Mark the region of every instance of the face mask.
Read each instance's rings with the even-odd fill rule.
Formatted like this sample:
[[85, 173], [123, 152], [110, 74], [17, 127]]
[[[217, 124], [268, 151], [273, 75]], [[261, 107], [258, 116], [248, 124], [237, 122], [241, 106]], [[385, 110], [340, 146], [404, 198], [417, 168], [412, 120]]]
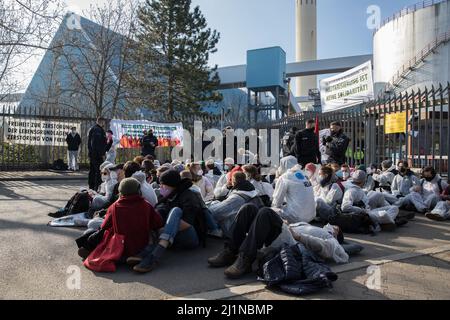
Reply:
[[199, 176], [202, 176], [203, 174], [203, 170], [198, 170], [196, 174]]
[[228, 165], [224, 165], [224, 167], [223, 167], [225, 171], [228, 171], [229, 170], [229, 166]]
[[71, 130], [72, 135], [75, 135], [76, 133], [77, 132], [73, 130], [72, 132]]
[[366, 171], [367, 174], [369, 175], [373, 173], [373, 170], [370, 168], [369, 167]]
[[342, 175], [344, 179], [346, 179], [350, 177], [350, 173], [348, 172], [343, 172]]
[[102, 182], [106, 182], [108, 178], [108, 175], [104, 175], [102, 174], [101, 178]]
[[333, 226], [332, 226], [329, 224], [326, 225], [322, 228], [329, 233], [329, 234], [334, 236], [334, 230]]
[[160, 195], [164, 197], [166, 197], [170, 195], [171, 192], [172, 191], [164, 187], [161, 187], [160, 190]]
[[326, 186], [329, 181], [329, 177], [327, 176], [319, 176], [318, 181], [318, 182], [322, 187]]
[[310, 178], [313, 176], [313, 173], [309, 171], [306, 171], [306, 175], [309, 179]]
[[430, 182], [436, 177], [434, 176], [430, 177], [423, 177], [426, 181]]

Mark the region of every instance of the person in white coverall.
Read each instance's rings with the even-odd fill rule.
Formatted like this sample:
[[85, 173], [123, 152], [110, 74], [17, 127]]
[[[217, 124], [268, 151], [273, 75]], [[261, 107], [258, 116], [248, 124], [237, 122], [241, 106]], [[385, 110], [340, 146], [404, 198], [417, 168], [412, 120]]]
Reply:
[[361, 170], [357, 170], [352, 175], [351, 183], [347, 185], [347, 188], [344, 194], [342, 205], [342, 212], [363, 213], [367, 213], [373, 222], [379, 225], [387, 225], [395, 227], [395, 220], [399, 212], [399, 208], [395, 206], [391, 206], [386, 202], [382, 193], [378, 192], [370, 192], [367, 196], [362, 188], [366, 181], [367, 174]]
[[334, 173], [333, 169], [327, 166], [320, 168], [318, 175], [318, 188], [315, 188], [316, 213], [319, 218], [324, 222], [328, 222], [329, 217], [335, 213], [335, 208], [337, 204], [341, 204], [345, 190], [342, 184]]

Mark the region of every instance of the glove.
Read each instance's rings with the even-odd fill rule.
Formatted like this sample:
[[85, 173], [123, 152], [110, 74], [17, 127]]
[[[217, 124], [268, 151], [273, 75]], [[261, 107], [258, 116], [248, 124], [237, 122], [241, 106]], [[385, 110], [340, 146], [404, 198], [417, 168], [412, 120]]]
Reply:
[[333, 138], [330, 136], [329, 136], [325, 138], [325, 141], [328, 143], [333, 141]]

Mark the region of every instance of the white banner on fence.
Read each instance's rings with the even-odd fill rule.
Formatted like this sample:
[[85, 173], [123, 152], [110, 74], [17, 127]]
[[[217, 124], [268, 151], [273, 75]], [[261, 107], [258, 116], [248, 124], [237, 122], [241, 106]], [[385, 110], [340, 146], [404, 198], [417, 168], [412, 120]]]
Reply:
[[66, 146], [66, 138], [72, 127], [76, 127], [78, 133], [79, 131], [80, 133], [81, 123], [67, 122], [49, 120], [29, 119], [11, 117], [4, 120], [4, 131], [5, 141], [11, 143], [42, 146]]
[[110, 121], [110, 128], [113, 132], [114, 136], [120, 139], [120, 148], [141, 148], [139, 139], [143, 137], [143, 132], [152, 129], [156, 138], [158, 139], [158, 146], [174, 146], [178, 145], [182, 146], [183, 142], [183, 127], [182, 123], [160, 123], [144, 120], [114, 120], [116, 119]]
[[363, 64], [345, 72], [335, 76], [321, 80], [320, 85], [322, 108], [322, 112], [328, 112], [356, 105], [374, 98], [374, 90], [372, 72], [372, 65], [371, 60]]

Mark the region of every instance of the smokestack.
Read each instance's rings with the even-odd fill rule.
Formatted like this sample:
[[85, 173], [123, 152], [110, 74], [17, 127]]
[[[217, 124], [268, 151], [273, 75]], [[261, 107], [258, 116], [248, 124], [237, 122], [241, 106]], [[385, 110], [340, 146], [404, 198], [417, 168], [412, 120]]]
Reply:
[[[299, 62], [317, 59], [317, 0], [296, 0], [296, 60]], [[298, 96], [308, 96], [309, 89], [317, 88], [317, 76], [309, 76], [305, 77], [300, 77], [296, 79], [297, 83], [296, 94]]]

